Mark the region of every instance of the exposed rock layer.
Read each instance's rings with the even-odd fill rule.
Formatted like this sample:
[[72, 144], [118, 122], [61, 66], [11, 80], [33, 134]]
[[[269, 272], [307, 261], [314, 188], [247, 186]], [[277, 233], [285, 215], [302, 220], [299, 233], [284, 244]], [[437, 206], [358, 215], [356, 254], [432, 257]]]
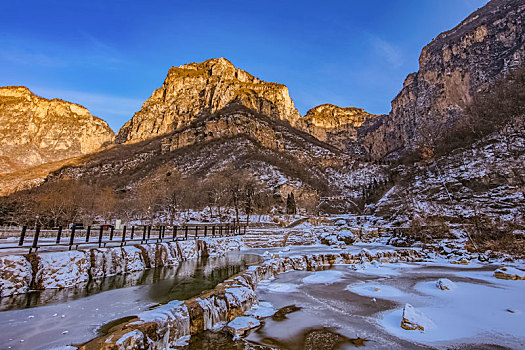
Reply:
[[525, 65], [525, 5], [522, 0], [492, 0], [485, 6], [472, 14], [452, 30], [442, 33], [423, 49], [420, 56], [418, 72], [408, 75], [401, 91], [392, 102], [392, 110], [388, 118], [378, 119], [376, 125], [363, 134], [362, 142], [369, 153], [375, 158], [380, 158], [393, 152], [397, 153], [418, 147], [421, 143], [427, 143], [436, 132], [447, 127], [453, 121], [464, 116], [466, 107], [471, 103], [473, 94], [486, 89], [512, 68]]
[[235, 68], [232, 63], [223, 58], [206, 60], [201, 63], [192, 63], [170, 69], [162, 87], [154, 91], [152, 95], [143, 105], [141, 109], [119, 131], [116, 140], [119, 143], [144, 140], [159, 135], [164, 134], [188, 125], [203, 113], [213, 113], [223, 108], [233, 101], [238, 101], [247, 107], [274, 118], [288, 121], [293, 125], [300, 116], [299, 112], [295, 108], [286, 86], [280, 84], [265, 82], [240, 69]]
[[309, 110], [306, 115], [297, 122], [296, 126], [300, 129], [309, 133], [321, 141], [329, 143], [337, 147], [342, 150], [349, 148], [350, 143], [358, 141], [358, 133], [357, 129], [367, 120], [376, 117], [360, 108], [350, 107], [341, 107], [330, 104], [323, 104]]
[[28, 89], [24, 87], [0, 87], [0, 174], [7, 173], [29, 167], [96, 151], [106, 144], [113, 142], [114, 134], [105, 121], [91, 115], [83, 106], [57, 99], [49, 100], [36, 96]]

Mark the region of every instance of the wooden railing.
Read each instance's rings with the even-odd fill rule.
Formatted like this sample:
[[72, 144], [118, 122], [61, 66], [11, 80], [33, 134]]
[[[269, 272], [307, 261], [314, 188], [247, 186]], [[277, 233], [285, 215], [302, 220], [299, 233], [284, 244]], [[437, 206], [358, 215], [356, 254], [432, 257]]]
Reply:
[[166, 242], [193, 239], [201, 237], [220, 237], [246, 234], [246, 225], [230, 224], [202, 224], [200, 225], [184, 225], [180, 226], [156, 225], [123, 226], [122, 229], [116, 230], [110, 225], [89, 226], [85, 228], [79, 228], [73, 225], [68, 230], [62, 227], [47, 229], [37, 226], [31, 229], [24, 225], [20, 232], [17, 245], [0, 246], [1, 249], [27, 248], [30, 252], [38, 252], [39, 248], [48, 247], [62, 247], [72, 249], [84, 245], [97, 245], [104, 248], [108, 245], [118, 245], [123, 246], [131, 242], [137, 244], [145, 244], [153, 242]]

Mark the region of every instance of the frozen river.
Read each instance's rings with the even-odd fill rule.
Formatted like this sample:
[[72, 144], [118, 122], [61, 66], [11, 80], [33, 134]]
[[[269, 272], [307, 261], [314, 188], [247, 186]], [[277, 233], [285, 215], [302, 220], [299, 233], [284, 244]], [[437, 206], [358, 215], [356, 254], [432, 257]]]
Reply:
[[232, 253], [221, 257], [185, 261], [174, 267], [156, 268], [125, 275], [114, 276], [92, 282], [81, 288], [72, 288], [60, 290], [49, 290], [21, 295], [16, 297], [0, 299], [0, 349], [47, 349], [85, 342], [99, 335], [101, 327], [106, 323], [134, 315], [140, 312], [172, 300], [184, 300], [199, 295], [203, 290], [211, 289], [224, 280], [261, 261], [259, 256], [247, 254]]
[[[249, 335], [246, 339], [257, 344], [269, 346], [276, 345], [288, 349], [325, 349], [322, 344], [329, 344], [328, 339], [339, 339], [341, 349], [354, 349], [351, 339], [365, 339], [365, 347], [376, 349], [413, 349], [430, 348], [485, 349], [500, 348], [525, 349], [525, 281], [498, 280], [494, 276], [495, 265], [471, 263], [467, 266], [459, 266], [446, 263], [397, 263], [357, 266], [357, 270], [348, 265], [338, 265], [329, 270], [315, 272], [307, 271], [290, 271], [277, 276], [275, 280], [262, 282], [256, 290], [261, 301], [270, 302], [277, 309], [292, 305], [300, 309], [290, 313], [283, 320], [266, 319], [263, 326]], [[400, 326], [403, 306], [408, 302], [435, 322], [435, 327], [424, 332], [403, 330]], [[456, 287], [452, 290], [441, 290], [435, 286], [439, 278], [449, 278]]]

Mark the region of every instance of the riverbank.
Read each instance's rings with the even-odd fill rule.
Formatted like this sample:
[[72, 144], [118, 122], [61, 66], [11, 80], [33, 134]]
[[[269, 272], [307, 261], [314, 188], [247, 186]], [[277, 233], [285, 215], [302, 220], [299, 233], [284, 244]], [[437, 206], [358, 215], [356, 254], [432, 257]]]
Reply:
[[40, 254], [12, 255], [0, 257], [0, 297], [4, 298], [15, 295], [26, 293], [33, 290], [58, 289], [86, 285], [88, 281], [119, 274], [127, 274], [151, 268], [176, 265], [182, 261], [207, 256], [223, 255], [227, 252], [239, 250], [242, 244], [238, 237], [226, 237], [224, 238], [209, 238], [193, 240], [106, 248], [95, 248], [86, 250], [70, 251]]
[[83, 345], [79, 349], [156, 349], [167, 348], [179, 344], [182, 338], [221, 326], [237, 317], [242, 315], [259, 302], [255, 290], [259, 282], [273, 278], [283, 272], [294, 270], [309, 270], [337, 264], [360, 264], [373, 261], [387, 263], [422, 260], [422, 256], [417, 250], [407, 249], [378, 251], [374, 253], [364, 249], [356, 253], [351, 252], [307, 255], [290, 257], [274, 256], [260, 265], [251, 267], [245, 272], [218, 285], [215, 289], [196, 298], [184, 301], [173, 301], [161, 307], [139, 314], [134, 318], [109, 330], [107, 335], [93, 340]]

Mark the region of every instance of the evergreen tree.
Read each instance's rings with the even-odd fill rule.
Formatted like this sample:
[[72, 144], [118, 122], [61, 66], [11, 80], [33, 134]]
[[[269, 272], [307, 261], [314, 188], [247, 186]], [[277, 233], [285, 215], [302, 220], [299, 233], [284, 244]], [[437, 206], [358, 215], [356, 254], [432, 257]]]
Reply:
[[294, 196], [292, 192], [288, 195], [287, 200], [286, 210], [287, 214], [296, 214], [296, 204]]

